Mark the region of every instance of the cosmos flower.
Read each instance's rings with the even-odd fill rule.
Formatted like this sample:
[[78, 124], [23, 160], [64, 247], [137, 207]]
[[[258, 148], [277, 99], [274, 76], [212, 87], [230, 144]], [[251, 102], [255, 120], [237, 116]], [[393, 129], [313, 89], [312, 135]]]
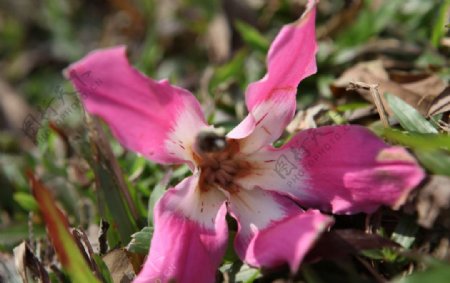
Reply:
[[[340, 214], [371, 213], [381, 205], [399, 206], [410, 192], [422, 179], [425, 174], [405, 149], [388, 145], [361, 126], [327, 126], [300, 132], [279, 149], [270, 145], [278, 139], [295, 114], [297, 87], [301, 80], [316, 72], [315, 1], [309, 1], [307, 9], [298, 21], [283, 27], [270, 47], [267, 62], [267, 74], [260, 80], [249, 85], [245, 94], [248, 116], [224, 138], [214, 135], [212, 126], [207, 125], [200, 104], [189, 91], [172, 85], [165, 81], [156, 81], [146, 77], [129, 65], [124, 46], [94, 51], [68, 68], [66, 74], [78, 90], [87, 111], [104, 119], [123, 146], [161, 164], [188, 164], [193, 174], [165, 193], [156, 205], [154, 215], [154, 232], [148, 257], [135, 282], [214, 282], [216, 270], [220, 266], [228, 241], [227, 213], [237, 221], [238, 229], [234, 242], [236, 252], [244, 262], [257, 267], [272, 267], [288, 263], [292, 272], [296, 271], [305, 255], [323, 231], [333, 223], [332, 218], [318, 210]], [[94, 87], [79, 76], [86, 73], [92, 74], [91, 78], [102, 82]]]

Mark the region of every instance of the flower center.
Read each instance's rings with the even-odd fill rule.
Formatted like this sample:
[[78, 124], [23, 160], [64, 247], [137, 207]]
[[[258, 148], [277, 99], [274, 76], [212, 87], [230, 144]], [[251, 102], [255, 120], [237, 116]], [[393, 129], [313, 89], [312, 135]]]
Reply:
[[242, 160], [239, 156], [239, 143], [235, 140], [227, 140], [227, 144], [223, 149], [210, 152], [203, 152], [197, 153], [197, 164], [200, 170], [200, 190], [207, 190], [219, 187], [230, 192], [234, 192], [241, 187], [235, 182], [237, 178], [246, 174], [252, 166], [248, 161]]

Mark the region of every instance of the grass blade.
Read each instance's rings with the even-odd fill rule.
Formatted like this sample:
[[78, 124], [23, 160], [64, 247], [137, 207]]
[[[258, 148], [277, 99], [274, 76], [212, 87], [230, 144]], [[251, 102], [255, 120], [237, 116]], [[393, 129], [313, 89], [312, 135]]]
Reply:
[[427, 120], [414, 108], [405, 102], [400, 98], [394, 95], [387, 93], [385, 97], [391, 108], [395, 116], [404, 129], [415, 132], [436, 134], [438, 132], [434, 126]]

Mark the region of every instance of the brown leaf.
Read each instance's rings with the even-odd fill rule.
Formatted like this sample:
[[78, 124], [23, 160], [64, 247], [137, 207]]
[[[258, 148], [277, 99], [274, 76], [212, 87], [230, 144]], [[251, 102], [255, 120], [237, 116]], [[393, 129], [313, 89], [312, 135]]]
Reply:
[[229, 58], [231, 51], [231, 33], [226, 17], [220, 13], [215, 16], [209, 24], [205, 40], [207, 45], [208, 49], [209, 56], [211, 61], [219, 63], [223, 62]]
[[21, 277], [20, 276], [15, 265], [14, 257], [8, 253], [6, 253], [0, 252], [0, 282], [19, 282]]
[[133, 277], [135, 273], [131, 262], [128, 257], [126, 252], [121, 249], [110, 250], [103, 258], [103, 262], [104, 261], [109, 270], [114, 283], [120, 283], [131, 282]]
[[[431, 75], [430, 74], [426, 72], [409, 72], [397, 70], [393, 70], [389, 72], [389, 78], [393, 81], [402, 84], [414, 83], [422, 80], [427, 78]], [[385, 64], [383, 64], [385, 68], [389, 69], [390, 68], [386, 66], [385, 61], [382, 62]]]
[[20, 245], [14, 248], [14, 254], [17, 271], [18, 271], [24, 283], [25, 282], [31, 282], [28, 277], [30, 271], [34, 278], [39, 278], [40, 282], [46, 283], [51, 281], [48, 274], [41, 262], [35, 256], [24, 240]]
[[22, 97], [24, 97], [19, 93], [9, 84], [7, 82], [0, 79], [0, 129], [5, 129], [12, 130], [16, 135], [22, 137], [19, 141], [21, 146], [27, 149], [33, 146], [32, 140], [36, 137], [33, 135], [28, 136], [26, 124], [27, 118], [35, 114], [31, 108]]
[[[413, 92], [420, 94], [425, 98], [428, 96], [432, 96], [429, 99], [436, 97], [444, 91], [447, 85], [438, 75], [434, 74], [428, 74], [428, 76], [422, 78], [422, 79], [401, 84], [403, 88], [407, 89]], [[415, 78], [415, 74], [410, 74], [411, 78]], [[424, 76], [427, 74], [421, 74]]]
[[427, 116], [433, 116], [442, 113], [446, 112], [450, 112], [450, 87], [447, 86], [436, 98], [432, 101], [431, 106], [428, 111]]
[[306, 260], [311, 261], [315, 261], [321, 259], [335, 259], [358, 254], [361, 250], [377, 249], [385, 247], [399, 247], [396, 243], [388, 239], [382, 237], [376, 234], [369, 234], [359, 230], [353, 229], [341, 229], [324, 233], [313, 248], [308, 254]]
[[330, 109], [328, 105], [322, 104], [318, 104], [318, 105], [299, 111], [294, 118], [289, 124], [286, 129], [290, 134], [296, 133], [302, 130], [313, 128], [317, 128], [317, 125], [315, 121], [316, 116], [319, 116], [319, 114], [326, 111]]
[[[405, 72], [400, 80], [398, 72], [393, 76], [398, 80], [408, 83], [400, 83], [392, 79], [389, 72], [384, 66], [382, 60], [376, 60], [359, 63], [345, 72], [332, 84], [331, 89], [335, 96], [340, 96], [345, 93], [345, 89], [350, 82], [362, 82], [368, 84], [377, 84], [381, 97], [382, 102], [388, 114], [392, 115], [392, 111], [384, 98], [384, 93], [391, 93], [399, 97], [409, 104], [417, 109], [421, 114], [426, 115], [433, 100], [443, 91], [446, 86], [445, 82], [436, 75], [431, 73], [427, 75], [423, 73], [419, 76], [413, 73], [408, 76]], [[372, 98], [369, 91], [361, 90], [357, 92], [366, 100], [373, 102]]]
[[434, 175], [428, 183], [420, 192], [417, 199], [416, 206], [418, 214], [418, 224], [426, 228], [431, 228], [439, 215], [444, 211], [450, 209], [450, 178], [446, 176]]

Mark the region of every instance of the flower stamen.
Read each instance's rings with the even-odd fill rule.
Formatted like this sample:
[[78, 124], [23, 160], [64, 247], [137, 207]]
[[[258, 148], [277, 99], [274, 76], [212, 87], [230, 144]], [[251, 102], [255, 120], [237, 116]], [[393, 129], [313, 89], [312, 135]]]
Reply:
[[[237, 175], [242, 175], [249, 170], [251, 166], [248, 162], [243, 162], [239, 156], [239, 146], [238, 141], [230, 139], [225, 139], [226, 146], [220, 150], [206, 151], [202, 150], [200, 145], [195, 145], [195, 158], [200, 174], [200, 181], [199, 186], [201, 190], [206, 191], [212, 188], [220, 188], [232, 192], [239, 191], [240, 187], [236, 182]], [[207, 135], [209, 144], [216, 144], [210, 140], [211, 136]]]

